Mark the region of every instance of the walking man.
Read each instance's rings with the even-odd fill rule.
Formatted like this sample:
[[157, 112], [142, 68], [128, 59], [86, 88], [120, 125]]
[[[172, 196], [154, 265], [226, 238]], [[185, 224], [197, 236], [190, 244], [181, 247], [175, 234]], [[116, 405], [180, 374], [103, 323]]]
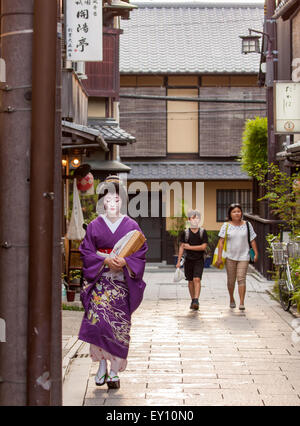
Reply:
[[200, 227], [201, 213], [197, 210], [190, 210], [188, 213], [188, 217], [190, 224], [190, 228], [181, 233], [180, 240], [180, 244], [178, 257], [178, 261], [176, 267], [180, 267], [180, 262], [184, 252], [186, 252], [185, 257], [184, 270], [186, 279], [188, 282], [189, 292], [192, 300], [191, 303], [190, 308], [194, 310], [199, 310], [199, 300], [201, 288], [201, 282], [204, 265], [204, 254], [208, 241], [207, 233], [205, 229]]

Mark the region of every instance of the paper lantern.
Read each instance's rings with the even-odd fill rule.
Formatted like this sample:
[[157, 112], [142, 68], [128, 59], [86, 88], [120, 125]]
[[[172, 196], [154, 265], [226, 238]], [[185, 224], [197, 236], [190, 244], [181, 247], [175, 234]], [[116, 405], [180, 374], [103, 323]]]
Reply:
[[77, 187], [79, 191], [85, 192], [92, 188], [94, 183], [94, 178], [92, 174], [93, 173], [89, 173], [85, 176], [77, 179]]

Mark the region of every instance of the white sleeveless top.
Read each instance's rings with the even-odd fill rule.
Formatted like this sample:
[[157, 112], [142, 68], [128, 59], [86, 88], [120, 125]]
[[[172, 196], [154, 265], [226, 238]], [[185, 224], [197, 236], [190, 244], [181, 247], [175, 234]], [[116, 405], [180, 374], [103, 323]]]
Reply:
[[[240, 226], [235, 226], [227, 222], [225, 222], [222, 226], [218, 235], [222, 238], [225, 238], [226, 228], [228, 224], [227, 237], [227, 247], [226, 251], [228, 259], [239, 261], [249, 261], [250, 259], [249, 251], [250, 249], [248, 241], [248, 231], [246, 222]], [[250, 241], [254, 240], [257, 236], [250, 222], [249, 222], [250, 237]]]

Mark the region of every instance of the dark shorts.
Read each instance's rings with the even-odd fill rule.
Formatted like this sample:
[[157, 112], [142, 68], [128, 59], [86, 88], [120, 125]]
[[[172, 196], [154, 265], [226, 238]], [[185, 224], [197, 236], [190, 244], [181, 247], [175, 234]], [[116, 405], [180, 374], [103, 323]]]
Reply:
[[188, 281], [192, 281], [194, 277], [195, 278], [202, 278], [203, 271], [204, 265], [204, 261], [203, 259], [197, 260], [192, 260], [186, 259], [184, 264], [184, 268], [185, 276]]

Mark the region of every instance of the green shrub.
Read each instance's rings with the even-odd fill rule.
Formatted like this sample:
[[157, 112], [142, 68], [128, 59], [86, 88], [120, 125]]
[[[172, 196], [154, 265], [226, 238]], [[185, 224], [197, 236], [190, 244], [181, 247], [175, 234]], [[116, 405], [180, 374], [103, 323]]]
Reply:
[[257, 117], [254, 119], [249, 119], [246, 121], [245, 128], [243, 133], [242, 142], [242, 146], [239, 159], [238, 159], [241, 163], [241, 168], [250, 176], [255, 177], [257, 164], [261, 164], [261, 168], [266, 166], [268, 161], [267, 154], [267, 142], [268, 138], [267, 131], [267, 117]]
[[215, 248], [216, 248], [219, 238], [218, 234], [220, 232], [218, 231], [207, 231], [208, 239], [208, 243], [206, 252], [208, 256], [213, 256]]

